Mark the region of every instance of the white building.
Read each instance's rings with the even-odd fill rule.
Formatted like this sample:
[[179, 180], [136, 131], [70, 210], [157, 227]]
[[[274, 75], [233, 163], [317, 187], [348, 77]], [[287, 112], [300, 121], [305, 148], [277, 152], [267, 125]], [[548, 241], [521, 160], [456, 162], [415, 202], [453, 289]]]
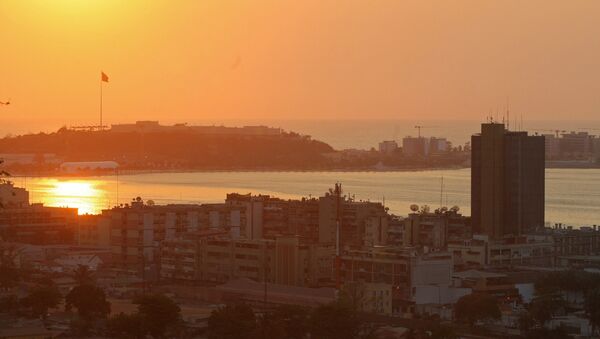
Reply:
[[3, 182], [0, 182], [0, 204], [5, 207], [26, 207], [29, 203], [29, 192], [23, 188], [15, 187], [12, 182], [7, 181]]
[[393, 141], [383, 141], [379, 143], [379, 152], [387, 155], [392, 154], [397, 151], [398, 147], [398, 146], [397, 142], [392, 140]]

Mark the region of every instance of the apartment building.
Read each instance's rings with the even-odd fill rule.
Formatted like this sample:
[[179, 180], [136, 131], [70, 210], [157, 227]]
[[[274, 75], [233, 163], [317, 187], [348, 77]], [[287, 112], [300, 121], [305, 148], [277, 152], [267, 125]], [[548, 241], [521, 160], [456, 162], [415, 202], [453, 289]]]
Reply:
[[115, 268], [151, 277], [157, 277], [159, 266], [160, 249], [164, 240], [175, 238], [178, 235], [190, 232], [209, 230], [226, 230], [232, 238], [236, 238], [245, 232], [246, 216], [245, 211], [237, 206], [226, 204], [180, 205], [168, 205], [160, 206], [145, 204], [141, 199], [125, 206], [102, 211], [102, 219], [107, 219], [110, 226], [110, 243]]
[[31, 244], [75, 244], [78, 221], [78, 213], [76, 208], [70, 208], [48, 207], [41, 204], [33, 204], [0, 209], [0, 238], [6, 241], [17, 242]]
[[298, 236], [280, 236], [273, 239], [232, 239], [228, 237], [211, 235], [197, 236], [187, 235], [163, 242], [161, 257], [161, 278], [171, 280], [201, 281], [215, 283], [224, 283], [231, 280], [247, 278], [254, 281], [296, 286], [324, 286], [331, 285], [334, 248], [302, 244]]
[[76, 208], [49, 207], [39, 203], [33, 204], [29, 204], [29, 192], [23, 188], [15, 187], [11, 181], [0, 181], [0, 240], [30, 244], [74, 244], [78, 220], [78, 212]]
[[110, 248], [111, 228], [110, 219], [101, 215], [80, 215], [78, 219], [77, 235], [76, 236], [78, 245], [80, 245]]
[[600, 231], [596, 225], [591, 227], [587, 226], [581, 227], [578, 229], [574, 229], [570, 227], [565, 227], [561, 224], [557, 224], [554, 228], [545, 230], [543, 234], [551, 236], [554, 241], [554, 252], [556, 256], [573, 255], [595, 255], [600, 254]]
[[470, 218], [464, 216], [458, 212], [458, 208], [454, 207], [449, 210], [445, 209], [437, 210], [433, 213], [429, 212], [417, 212], [409, 214], [404, 221], [403, 244], [406, 246], [426, 247], [430, 249], [445, 249], [449, 241], [458, 241], [471, 238]]
[[[242, 208], [247, 216], [244, 236], [248, 239], [273, 239], [282, 235], [297, 235], [303, 243], [335, 244], [338, 201], [335, 195], [328, 193], [319, 198], [304, 198], [297, 200], [286, 200], [264, 195], [255, 196], [233, 193], [227, 195], [226, 204]], [[389, 215], [382, 204], [365, 201], [358, 201], [344, 196], [340, 201], [340, 208], [341, 244], [351, 246], [364, 246], [381, 245], [387, 242]]]
[[364, 201], [355, 201], [354, 199], [346, 197], [340, 197], [338, 203], [338, 198], [335, 194], [327, 193], [324, 196], [319, 198], [319, 226], [318, 230], [319, 234], [318, 242], [324, 244], [335, 244], [336, 239], [337, 221], [339, 212], [340, 228], [340, 246], [346, 246], [359, 247], [372, 245], [385, 244], [387, 239], [389, 215], [383, 205], [379, 203]]

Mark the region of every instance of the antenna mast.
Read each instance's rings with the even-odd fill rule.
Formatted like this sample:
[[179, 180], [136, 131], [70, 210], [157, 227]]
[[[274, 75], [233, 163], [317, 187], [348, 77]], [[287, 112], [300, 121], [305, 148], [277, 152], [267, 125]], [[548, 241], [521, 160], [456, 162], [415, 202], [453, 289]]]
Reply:
[[442, 174], [441, 179], [440, 196], [440, 210], [443, 206], [443, 199], [444, 183], [444, 178]]

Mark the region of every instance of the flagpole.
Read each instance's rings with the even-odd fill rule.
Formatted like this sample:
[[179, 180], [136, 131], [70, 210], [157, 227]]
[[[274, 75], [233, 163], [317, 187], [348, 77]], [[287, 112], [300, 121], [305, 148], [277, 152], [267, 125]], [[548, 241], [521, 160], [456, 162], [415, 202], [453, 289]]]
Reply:
[[101, 131], [103, 129], [102, 124], [102, 104], [103, 100], [102, 95], [102, 76], [101, 74], [100, 83], [100, 125], [99, 127]]

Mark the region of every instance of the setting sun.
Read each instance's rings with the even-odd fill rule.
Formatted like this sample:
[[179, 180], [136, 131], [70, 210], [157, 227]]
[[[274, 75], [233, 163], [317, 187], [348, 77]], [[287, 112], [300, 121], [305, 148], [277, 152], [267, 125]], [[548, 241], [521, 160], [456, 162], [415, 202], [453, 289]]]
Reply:
[[87, 182], [58, 182], [52, 192], [54, 194], [60, 196], [83, 197], [92, 197], [97, 194], [97, 190], [93, 188], [91, 183]]
[[67, 181], [49, 180], [46, 182], [48, 193], [43, 201], [47, 206], [77, 208], [79, 214], [85, 214], [98, 213], [102, 207], [105, 199], [105, 192], [97, 188], [97, 183], [90, 181]]

